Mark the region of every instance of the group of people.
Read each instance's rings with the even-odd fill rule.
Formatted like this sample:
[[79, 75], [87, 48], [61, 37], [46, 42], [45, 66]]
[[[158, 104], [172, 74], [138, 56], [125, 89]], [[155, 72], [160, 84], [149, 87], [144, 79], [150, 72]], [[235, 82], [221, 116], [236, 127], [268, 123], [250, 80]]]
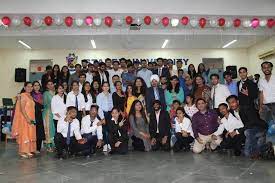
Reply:
[[[181, 60], [177, 61], [175, 65], [172, 60], [159, 58], [153, 63], [149, 63], [145, 60], [134, 62], [123, 58], [118, 61], [113, 61], [107, 58], [104, 62], [96, 62], [90, 63], [86, 60], [82, 60], [82, 64], [76, 64], [73, 71], [65, 65], [60, 69], [59, 65], [47, 66], [46, 72], [42, 77], [41, 81], [26, 82], [22, 91], [17, 97], [15, 112], [12, 127], [12, 135], [16, 138], [19, 145], [19, 155], [24, 158], [32, 157], [41, 151], [42, 143], [48, 152], [56, 152], [58, 158], [64, 158], [68, 155], [78, 155], [89, 156], [102, 148], [104, 152], [112, 154], [126, 154], [129, 149], [140, 151], [155, 151], [159, 150], [179, 152], [191, 150], [195, 153], [200, 153], [205, 149], [212, 151], [232, 150], [236, 156], [242, 155], [255, 159], [272, 155], [273, 151], [272, 143], [266, 141], [267, 122], [271, 119], [275, 120], [275, 77], [272, 73], [273, 66], [272, 62], [263, 62], [261, 66], [265, 77], [255, 81], [248, 78], [247, 68], [243, 67], [238, 69], [240, 81], [234, 81], [230, 72], [225, 71], [222, 76], [210, 73], [201, 62], [198, 67], [197, 71], [192, 63], [186, 71]], [[226, 81], [222, 84], [221, 79]]]

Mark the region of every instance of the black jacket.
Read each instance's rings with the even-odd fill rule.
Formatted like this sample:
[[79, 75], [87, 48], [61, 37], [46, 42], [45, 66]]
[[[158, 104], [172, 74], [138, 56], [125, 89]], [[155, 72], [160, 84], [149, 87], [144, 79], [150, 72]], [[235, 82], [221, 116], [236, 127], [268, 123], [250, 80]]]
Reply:
[[239, 87], [241, 81], [238, 81], [237, 83], [238, 91], [238, 95], [239, 101], [241, 106], [245, 105], [250, 106], [254, 106], [254, 101], [258, 96], [258, 88], [256, 84], [252, 81], [248, 79], [247, 79], [242, 86], [243, 89], [247, 88], [248, 90], [248, 96], [247, 96], [240, 92]]
[[128, 143], [128, 139], [127, 126], [126, 122], [124, 122], [123, 126], [120, 127], [119, 124], [115, 124], [115, 121], [111, 120], [110, 121], [109, 120], [107, 124], [108, 126], [109, 136], [109, 140], [112, 147], [113, 147], [115, 143], [119, 141], [123, 143]]
[[[98, 71], [97, 72], [96, 70], [95, 75], [93, 79], [94, 80], [99, 81], [97, 82], [101, 85], [100, 86], [102, 85], [100, 75]], [[108, 71], [104, 71], [107, 79], [107, 81], [110, 85], [109, 78], [109, 72]]]
[[[148, 113], [152, 113], [153, 111], [153, 102], [155, 99], [154, 91], [153, 87], [149, 87], [146, 92], [146, 98], [145, 96], [146, 104], [146, 109]], [[162, 110], [166, 110], [166, 104], [165, 100], [164, 91], [162, 88], [158, 87], [159, 97], [161, 99], [159, 99], [161, 103], [161, 108]]]
[[[171, 127], [170, 122], [170, 118], [168, 112], [166, 110], [162, 110], [160, 111], [159, 120], [158, 128], [159, 130], [159, 135], [161, 138], [165, 136], [170, 136], [170, 131]], [[157, 121], [156, 117], [155, 112], [154, 112], [150, 114], [150, 117], [149, 130], [151, 138], [155, 138], [157, 133]]]

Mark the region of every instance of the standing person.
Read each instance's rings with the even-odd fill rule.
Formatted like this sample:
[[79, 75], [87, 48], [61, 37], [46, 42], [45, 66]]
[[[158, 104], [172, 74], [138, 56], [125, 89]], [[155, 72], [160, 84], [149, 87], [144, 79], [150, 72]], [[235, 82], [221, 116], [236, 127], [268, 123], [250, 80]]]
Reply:
[[89, 63], [87, 59], [82, 59], [84, 60], [81, 60], [82, 65], [82, 69], [81, 72], [86, 74], [88, 71], [88, 63]]
[[45, 71], [46, 73], [42, 75], [41, 83], [43, 91], [46, 91], [46, 86], [48, 81], [52, 80], [52, 66], [48, 65], [47, 67], [46, 65], [46, 71]]
[[188, 74], [185, 76], [185, 84], [183, 88], [184, 89], [185, 99], [186, 97], [187, 96], [193, 94], [194, 86], [193, 85], [193, 81]]
[[133, 102], [137, 99], [137, 97], [133, 95], [133, 89], [132, 85], [128, 85], [126, 88], [125, 97], [126, 95], [125, 104], [125, 108], [126, 116], [128, 116]]
[[208, 143], [210, 143], [210, 148], [211, 150], [215, 150], [217, 146], [219, 146], [222, 140], [223, 139], [219, 136], [214, 135], [214, 132], [216, 132], [219, 126], [218, 119], [218, 114], [213, 110], [208, 110], [207, 108], [207, 104], [205, 100], [201, 98], [196, 100], [196, 105], [198, 109], [200, 111], [193, 115], [192, 120], [192, 127], [194, 135], [195, 141], [193, 149], [194, 154], [195, 153], [199, 153], [203, 151]]
[[142, 104], [139, 100], [135, 100], [132, 105], [131, 108], [129, 115], [129, 120], [131, 128], [133, 131], [133, 136], [130, 138], [134, 141], [132, 143], [134, 150], [143, 151], [150, 151], [151, 149], [151, 140], [149, 132], [149, 125], [144, 109]]
[[98, 71], [95, 72], [95, 75], [93, 79], [94, 80], [98, 81], [98, 82], [100, 86], [105, 82], [109, 83], [110, 85], [109, 77], [109, 73], [106, 69], [106, 64], [103, 62], [102, 61], [99, 65], [99, 67]]
[[169, 115], [167, 111], [161, 109], [161, 102], [158, 100], [156, 100], [152, 103], [153, 107], [153, 111], [154, 110], [150, 115], [149, 131], [150, 133], [152, 150], [155, 151], [161, 149], [165, 151], [171, 150], [170, 149], [170, 136], [171, 138], [170, 131], [171, 127], [170, 122]]
[[145, 111], [146, 116], [147, 115], [146, 106], [146, 102], [145, 98], [146, 94], [146, 89], [147, 89], [145, 81], [140, 77], [137, 77], [135, 81], [134, 82], [133, 89], [133, 93], [137, 98], [137, 99], [141, 101], [142, 104]]
[[122, 85], [121, 81], [117, 81], [114, 83], [116, 90], [117, 91], [112, 94], [113, 106], [117, 107], [121, 113], [122, 114], [124, 115], [125, 107], [125, 94], [122, 89]]
[[120, 68], [118, 68], [122, 71], [121, 72], [127, 71], [127, 66], [126, 59], [125, 58], [121, 58], [120, 60], [119, 58]]
[[60, 84], [64, 83], [64, 82], [68, 83], [69, 82], [70, 74], [68, 67], [69, 66], [63, 66], [60, 73]]
[[182, 60], [177, 60], [176, 63], [176, 67], [179, 72], [180, 69], [184, 69], [183, 62]]
[[118, 75], [114, 75], [112, 78], [112, 81], [110, 85], [110, 93], [112, 94], [116, 91], [115, 84], [117, 81], [121, 81], [120, 77]]
[[122, 119], [120, 114], [121, 114], [120, 108], [114, 107], [111, 112], [111, 116], [112, 116], [111, 120], [107, 123], [108, 125], [109, 137], [109, 141], [111, 145], [112, 150], [111, 150], [110, 154], [126, 154], [128, 151], [128, 127], [124, 118]]
[[79, 83], [77, 81], [73, 81], [71, 85], [71, 92], [69, 92], [67, 96], [66, 105], [67, 107], [72, 106], [76, 107], [77, 109], [77, 117], [78, 121], [81, 121], [82, 117], [84, 117], [86, 115], [85, 106], [85, 100], [83, 95], [79, 90]]
[[176, 113], [177, 117], [175, 119], [175, 124], [176, 140], [177, 138], [175, 145], [174, 143], [173, 150], [174, 152], [178, 152], [183, 149], [185, 150], [183, 151], [189, 151], [191, 146], [189, 145], [194, 141], [193, 134], [192, 125], [190, 119], [187, 117], [186, 116], [184, 108], [180, 107], [178, 109], [177, 107]]
[[197, 75], [195, 68], [193, 64], [189, 64], [188, 69], [188, 73], [191, 79], [194, 79]]
[[87, 81], [91, 84], [93, 81], [94, 69], [94, 65], [90, 63], [88, 65], [88, 72], [86, 74], [86, 81]]
[[82, 92], [82, 89], [84, 84], [86, 80], [86, 74], [82, 73], [81, 73], [79, 77], [79, 92]]
[[83, 94], [85, 102], [85, 108], [86, 114], [87, 116], [90, 112], [90, 109], [92, 104], [96, 102], [93, 101], [96, 101], [95, 97], [92, 93], [91, 90], [91, 86], [89, 82], [87, 81], [86, 81], [83, 86], [81, 93]]
[[178, 100], [182, 103], [184, 100], [184, 92], [182, 88], [180, 87], [178, 77], [176, 76], [172, 76], [170, 80], [170, 82], [166, 91], [165, 92], [165, 99], [167, 107], [167, 111], [169, 111], [174, 100]]
[[215, 109], [219, 114], [218, 105], [222, 103], [226, 103], [226, 99], [229, 95], [230, 97], [230, 92], [226, 86], [222, 84], [220, 84], [219, 77], [219, 75], [217, 74], [211, 74], [210, 78], [211, 80], [212, 85], [211, 94], [212, 109]]
[[32, 84], [33, 86], [33, 90], [31, 94], [35, 103], [35, 119], [36, 125], [35, 123], [36, 129], [36, 145], [37, 149], [36, 153], [40, 153], [43, 141], [44, 139], [45, 141], [45, 134], [43, 120], [42, 112], [43, 110], [43, 95], [41, 91], [41, 86], [39, 82], [38, 81], [34, 81]]
[[197, 99], [202, 98], [208, 103], [210, 102], [211, 98], [211, 91], [210, 87], [206, 85], [204, 80], [202, 76], [199, 75], [194, 78], [195, 82], [195, 85], [193, 90], [195, 101], [195, 103]]
[[124, 71], [121, 76], [122, 78], [123, 87], [127, 88], [126, 87], [126, 86], [131, 85], [132, 85], [134, 81], [136, 78], [136, 76], [133, 64], [128, 64], [127, 67], [127, 71]]
[[159, 100], [161, 103], [161, 108], [162, 110], [166, 110], [166, 104], [165, 100], [164, 91], [163, 89], [159, 87], [159, 76], [157, 75], [152, 75], [150, 79], [151, 83], [151, 87], [147, 88], [145, 100], [146, 100], [146, 108], [148, 115], [152, 113], [153, 111], [153, 103], [155, 100]]
[[175, 68], [174, 70], [173, 60], [172, 59], [168, 59], [168, 65], [169, 75], [170, 77], [174, 76], [178, 76], [178, 72]]
[[187, 95], [186, 97], [186, 101], [184, 107], [185, 112], [190, 118], [191, 120], [193, 116], [193, 115], [198, 112], [198, 110], [194, 102], [194, 97], [191, 95]]
[[167, 76], [160, 76], [160, 87], [165, 91], [166, 91], [168, 83], [168, 81], [166, 77]]
[[259, 111], [261, 115], [262, 119], [263, 119], [268, 122], [271, 120], [275, 121], [275, 77], [273, 74], [272, 76], [273, 64], [270, 62], [266, 62], [268, 61], [261, 63], [262, 72], [263, 72], [265, 76], [264, 77], [260, 79], [258, 86], [259, 86], [260, 95], [259, 106], [260, 106]]
[[35, 103], [32, 98], [31, 93], [33, 89], [32, 83], [30, 82], [26, 82], [23, 89], [17, 99], [15, 111], [12, 128], [12, 136], [15, 137], [17, 142], [19, 146], [18, 153], [22, 158], [26, 158], [33, 157], [33, 155], [36, 151], [37, 150], [36, 145], [36, 137], [35, 116]]
[[138, 61], [133, 61], [134, 68], [135, 74], [136, 76], [137, 74], [137, 72], [141, 69], [140, 66], [140, 62]]
[[69, 87], [67, 82], [63, 82], [62, 85], [64, 89], [64, 93], [66, 96], [69, 92]]
[[67, 107], [66, 106], [66, 100], [67, 96], [64, 93], [64, 87], [61, 85], [60, 84], [57, 88], [57, 90], [56, 95], [54, 95], [51, 101], [51, 108], [53, 116], [54, 123], [55, 127], [56, 130], [57, 128], [57, 123], [60, 118], [65, 116], [66, 114]]
[[183, 69], [179, 69], [178, 71], [178, 75], [180, 86], [181, 88], [182, 86], [182, 88], [185, 92], [185, 78], [186, 76]]
[[[91, 84], [91, 88], [92, 94], [96, 97], [97, 97], [98, 94], [101, 93], [101, 88], [99, 82], [96, 80], [94, 80]], [[96, 99], [95, 97], [95, 101], [92, 102], [95, 103], [96, 103]]]
[[110, 58], [106, 58], [105, 61], [106, 64], [106, 68], [108, 71], [112, 69], [112, 60]]
[[206, 70], [205, 65], [202, 63], [201, 62], [198, 66], [198, 68], [197, 72], [198, 70], [197, 74], [202, 76], [204, 79], [206, 84], [210, 84], [208, 83], [210, 82], [208, 78], [209, 70]]
[[148, 70], [147, 66], [147, 62], [146, 60], [142, 60], [141, 63], [142, 68], [137, 73], [137, 77], [138, 77], [142, 78], [145, 82], [146, 83], [146, 87], [150, 87], [151, 86], [150, 81], [151, 76], [153, 75], [152, 72], [153, 71]]
[[68, 85], [71, 86], [73, 81], [78, 81], [79, 82], [80, 75], [81, 73], [81, 65], [80, 64], [76, 64], [75, 67], [75, 73], [71, 74], [69, 80]]
[[168, 67], [164, 65], [164, 59], [162, 58], [157, 58], [157, 59], [158, 68], [157, 75], [162, 76], [166, 76], [164, 77], [169, 78], [169, 71]]
[[121, 77], [121, 73], [122, 75], [123, 70], [119, 69], [119, 64], [120, 66], [119, 61], [113, 61], [113, 68], [107, 72], [109, 72], [109, 81], [112, 81], [113, 76], [118, 75], [119, 77], [120, 79]]
[[56, 88], [60, 83], [60, 68], [58, 64], [55, 64], [52, 69], [52, 76], [51, 77], [53, 82]]
[[52, 99], [55, 94], [55, 87], [53, 83], [53, 81], [48, 81], [47, 84], [47, 90], [44, 92], [43, 97], [43, 103], [44, 107], [43, 112], [43, 118], [45, 131], [46, 139], [46, 147], [48, 152], [53, 152], [54, 150], [54, 141], [55, 129], [56, 131], [54, 124], [53, 115], [51, 107], [51, 103]]
[[223, 76], [225, 80], [225, 84], [228, 88], [231, 94], [231, 95], [235, 95], [238, 96], [238, 91], [237, 82], [232, 79], [232, 75], [231, 72], [225, 71], [223, 74]]

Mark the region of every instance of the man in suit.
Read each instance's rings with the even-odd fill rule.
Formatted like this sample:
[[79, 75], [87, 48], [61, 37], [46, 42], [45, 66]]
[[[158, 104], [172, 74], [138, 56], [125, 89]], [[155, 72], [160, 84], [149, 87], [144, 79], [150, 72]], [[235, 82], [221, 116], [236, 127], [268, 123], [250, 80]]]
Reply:
[[164, 76], [168, 78], [170, 77], [169, 70], [168, 65], [167, 67], [167, 62], [165, 66], [163, 58], [159, 58], [157, 59], [158, 69], [157, 74], [160, 76]]
[[171, 128], [169, 115], [167, 111], [165, 110], [161, 110], [161, 103], [159, 100], [155, 100], [153, 103], [154, 112], [150, 115], [149, 131], [150, 133], [151, 138], [151, 142], [152, 150], [155, 151], [161, 149], [167, 151], [170, 149], [170, 130]]
[[163, 89], [159, 87], [159, 80], [160, 80], [158, 75], [152, 75], [150, 79], [151, 83], [151, 87], [148, 88], [146, 92], [146, 98], [145, 96], [146, 104], [146, 109], [148, 114], [151, 114], [153, 111], [153, 101], [158, 100], [161, 102], [161, 108], [162, 110], [166, 110], [166, 106], [165, 102], [164, 91]]
[[95, 71], [95, 75], [93, 80], [94, 80], [98, 81], [100, 85], [104, 82], [108, 81], [107, 82], [110, 84], [109, 79], [109, 74], [107, 70], [106, 69], [106, 64], [104, 62], [100, 62], [102, 63], [99, 63], [99, 70], [97, 71]]

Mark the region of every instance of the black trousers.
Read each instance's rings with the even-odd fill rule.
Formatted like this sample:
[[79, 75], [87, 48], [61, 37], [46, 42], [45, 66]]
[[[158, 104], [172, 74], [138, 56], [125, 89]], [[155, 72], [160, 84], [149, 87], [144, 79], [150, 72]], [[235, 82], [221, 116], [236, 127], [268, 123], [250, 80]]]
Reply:
[[88, 134], [83, 134], [82, 137], [87, 139], [87, 142], [84, 144], [78, 144], [77, 146], [78, 151], [82, 152], [83, 155], [89, 155], [94, 153], [96, 149], [96, 145], [98, 141], [97, 136], [92, 134], [92, 133]]
[[133, 142], [132, 141], [132, 145], [134, 149], [134, 150], [141, 151], [145, 151], [145, 148], [143, 140], [135, 136], [132, 136], [131, 138]]
[[54, 138], [54, 142], [56, 147], [57, 154], [58, 156], [62, 156], [64, 150], [72, 154], [75, 154], [77, 151], [77, 144], [78, 144], [76, 139], [74, 138], [76, 137], [71, 137], [70, 142], [70, 143], [68, 146], [66, 143], [66, 139], [61, 133], [57, 133]]
[[112, 144], [112, 149], [110, 153], [113, 154], [127, 154], [128, 152], [128, 143], [123, 142], [118, 146], [120, 147], [115, 147], [115, 144]]
[[41, 148], [43, 140], [41, 139], [37, 139], [36, 142], [37, 147], [37, 151], [41, 151]]
[[54, 120], [56, 119], [52, 120], [54, 121], [55, 131], [57, 134], [57, 126], [58, 120]]
[[162, 144], [162, 139], [163, 137], [159, 135], [161, 134], [156, 134], [156, 144], [154, 145], [152, 145], [152, 150], [155, 151], [160, 150], [160, 149], [165, 151], [169, 151], [170, 149], [170, 138], [168, 135], [167, 140], [165, 144]]
[[175, 134], [177, 140], [173, 147], [173, 151], [176, 152], [178, 152], [183, 149], [188, 150], [190, 150], [190, 145], [194, 140], [194, 138], [192, 136], [184, 137], [183, 138], [182, 133], [179, 133], [179, 132]]
[[223, 138], [223, 140], [220, 145], [222, 149], [232, 149], [234, 150], [234, 154], [238, 156], [241, 154], [242, 146], [245, 142], [245, 136], [242, 132], [241, 134], [235, 135], [232, 139], [229, 135], [226, 139], [226, 137]]
[[77, 117], [75, 117], [79, 120], [80, 126], [81, 128], [81, 122], [83, 114], [83, 111], [78, 111], [77, 113]]

